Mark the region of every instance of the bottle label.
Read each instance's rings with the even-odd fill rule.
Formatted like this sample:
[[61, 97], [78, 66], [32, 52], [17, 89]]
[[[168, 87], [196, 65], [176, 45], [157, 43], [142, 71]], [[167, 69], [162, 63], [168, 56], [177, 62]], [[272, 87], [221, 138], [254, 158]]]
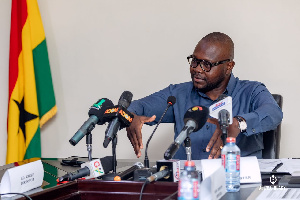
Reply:
[[238, 172], [240, 169], [240, 155], [236, 155], [236, 165]]
[[235, 172], [240, 170], [240, 157], [239, 155], [231, 154], [227, 154], [227, 159], [225, 155], [226, 165], [225, 169], [226, 171], [227, 172]]
[[198, 181], [194, 181], [193, 184], [193, 197], [198, 199], [198, 193], [199, 195], [198, 190]]
[[186, 199], [193, 200], [198, 200], [199, 198], [199, 184], [198, 179], [193, 179], [195, 178], [189, 179], [185, 178], [184, 180], [180, 180], [178, 186], [178, 200], [188, 200]]
[[181, 180], [179, 180], [178, 185], [178, 197], [182, 196], [181, 195]]
[[222, 161], [222, 165], [225, 169], [226, 156], [227, 155], [223, 154], [221, 155]]

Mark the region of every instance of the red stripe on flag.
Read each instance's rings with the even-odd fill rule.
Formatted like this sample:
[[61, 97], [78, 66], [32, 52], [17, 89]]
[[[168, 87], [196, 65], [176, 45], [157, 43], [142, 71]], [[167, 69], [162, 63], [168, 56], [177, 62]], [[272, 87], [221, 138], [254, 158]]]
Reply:
[[27, 5], [26, 0], [12, 0], [11, 24], [10, 46], [9, 68], [9, 99], [11, 98], [11, 94], [15, 86], [18, 76], [18, 58], [22, 49], [22, 30], [27, 18], [28, 14], [27, 9]]

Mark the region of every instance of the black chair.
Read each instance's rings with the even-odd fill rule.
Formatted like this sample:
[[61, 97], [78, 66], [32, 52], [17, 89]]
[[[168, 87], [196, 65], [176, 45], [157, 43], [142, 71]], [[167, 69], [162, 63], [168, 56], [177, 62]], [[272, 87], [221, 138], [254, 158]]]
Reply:
[[[264, 133], [263, 134], [263, 140], [264, 148], [262, 151], [262, 158], [265, 159], [278, 159], [279, 157], [280, 147], [281, 129], [281, 122], [275, 130], [268, 131]], [[283, 98], [281, 95], [277, 94], [272, 94], [275, 100], [278, 104], [281, 109], [282, 109]]]

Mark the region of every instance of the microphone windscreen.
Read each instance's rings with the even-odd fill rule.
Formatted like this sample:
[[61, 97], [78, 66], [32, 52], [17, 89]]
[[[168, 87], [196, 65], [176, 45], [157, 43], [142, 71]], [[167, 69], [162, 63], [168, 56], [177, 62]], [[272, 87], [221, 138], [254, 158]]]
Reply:
[[96, 103], [91, 106], [89, 111], [88, 114], [89, 116], [94, 115], [99, 119], [98, 123], [96, 124], [101, 125], [105, 123], [105, 121], [103, 119], [104, 112], [109, 108], [112, 108], [114, 105], [112, 101], [106, 98], [101, 98], [103, 99], [99, 99]]
[[119, 102], [118, 100], [118, 105], [121, 106], [122, 106], [126, 109], [128, 108], [131, 103], [131, 102], [133, 95], [130, 91], [124, 91], [120, 97]]
[[104, 173], [106, 174], [111, 171], [112, 171], [114, 166], [113, 165], [113, 156], [105, 156], [107, 157], [100, 158], [101, 163], [103, 168]]
[[169, 147], [164, 154], [164, 159], [168, 160], [173, 158], [178, 149], [179, 149], [180, 145], [178, 143], [174, 142], [169, 146]]
[[203, 127], [207, 120], [209, 115], [209, 109], [207, 107], [203, 106], [194, 106], [187, 110], [187, 111], [184, 116], [184, 122], [186, 125], [187, 121], [192, 120], [196, 123], [196, 127], [193, 132], [195, 132], [199, 130]]
[[169, 96], [167, 100], [167, 103], [173, 105], [176, 103], [176, 98], [173, 96]]

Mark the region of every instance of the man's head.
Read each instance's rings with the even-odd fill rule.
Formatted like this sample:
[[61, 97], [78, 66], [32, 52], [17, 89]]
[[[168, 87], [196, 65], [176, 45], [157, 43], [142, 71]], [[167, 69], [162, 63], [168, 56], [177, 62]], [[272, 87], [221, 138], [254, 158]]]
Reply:
[[200, 91], [204, 93], [210, 92], [216, 90], [225, 90], [226, 87], [230, 78], [230, 75], [235, 63], [233, 62], [234, 54], [234, 44], [230, 37], [223, 33], [218, 32], [214, 32], [209, 34], [202, 38], [196, 46], [192, 56], [191, 55], [190, 61], [192, 61], [190, 69], [191, 77], [195, 87]]

